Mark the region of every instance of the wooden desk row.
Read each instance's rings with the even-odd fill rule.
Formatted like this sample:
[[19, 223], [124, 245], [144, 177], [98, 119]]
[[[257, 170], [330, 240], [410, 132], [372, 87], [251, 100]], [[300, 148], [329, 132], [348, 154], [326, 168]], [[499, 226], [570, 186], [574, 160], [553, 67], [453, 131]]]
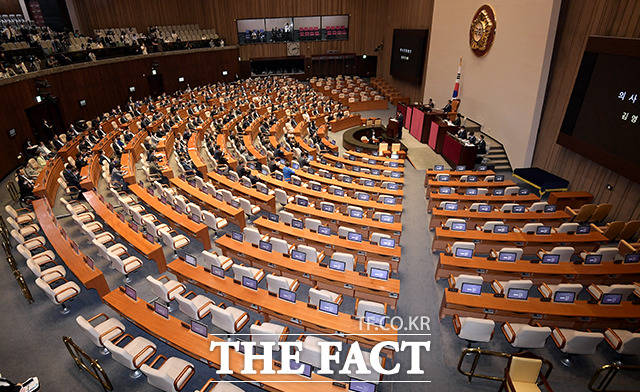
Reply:
[[335, 252], [339, 252], [350, 253], [354, 255], [355, 262], [364, 266], [367, 260], [374, 260], [387, 262], [390, 264], [392, 271], [397, 272], [400, 261], [401, 253], [401, 248], [397, 243], [395, 248], [388, 248], [366, 242], [356, 242], [347, 240], [336, 235], [326, 236], [312, 231], [308, 229], [298, 229], [281, 222], [275, 223], [262, 217], [254, 221], [254, 225], [259, 229], [262, 234], [266, 234], [284, 239], [290, 244], [299, 244], [313, 246], [319, 251], [324, 250], [326, 255], [330, 256]]
[[471, 206], [471, 204], [478, 202], [495, 206], [501, 206], [505, 203], [515, 203], [529, 205], [534, 202], [539, 201], [539, 197], [533, 194], [523, 195], [503, 195], [499, 196], [495, 195], [470, 195], [451, 193], [453, 194], [441, 194], [432, 192], [427, 194], [428, 203], [427, 208], [428, 212], [431, 212], [435, 207], [439, 206], [442, 201], [457, 201], [460, 208], [467, 208]]
[[53, 204], [55, 200], [59, 184], [58, 184], [57, 180], [64, 167], [64, 161], [59, 155], [53, 159], [48, 160], [46, 165], [39, 173], [33, 188], [33, 194], [37, 197], [45, 197], [48, 203]]
[[395, 196], [396, 197], [403, 198], [403, 189], [391, 190], [375, 186], [370, 187], [353, 182], [349, 183], [337, 180], [333, 178], [329, 179], [316, 174], [311, 174], [301, 169], [295, 170], [295, 174], [301, 178], [306, 180], [315, 181], [328, 186], [332, 185], [341, 187], [351, 194], [353, 194], [357, 191], [378, 195], [382, 194]]
[[240, 227], [245, 227], [245, 216], [243, 210], [239, 208], [236, 208], [222, 201], [217, 200], [214, 196], [210, 195], [191, 185], [185, 181], [179, 178], [172, 178], [170, 181], [171, 184], [179, 193], [184, 195], [189, 200], [203, 207], [208, 210], [212, 210], [216, 216], [224, 218], [229, 222], [233, 223]]
[[401, 165], [401, 167], [405, 165], [405, 160], [400, 158], [399, 159], [395, 159], [383, 156], [373, 156], [373, 155], [361, 152], [353, 151], [349, 150], [347, 154], [353, 155], [360, 158], [366, 158], [370, 160], [374, 160], [380, 162], [397, 162], [400, 167]]
[[[143, 330], [174, 348], [197, 360], [205, 363], [214, 368], [220, 369], [221, 363], [220, 350], [210, 351], [211, 342], [221, 342], [226, 341], [211, 334], [206, 338], [192, 332], [183, 326], [181, 320], [171, 315], [166, 319], [158, 315], [152, 310], [148, 308], [148, 303], [139, 298], [134, 301], [117, 288], [102, 298], [105, 304]], [[296, 391], [303, 392], [312, 390], [341, 392], [345, 390], [331, 384], [331, 380], [313, 373], [310, 381], [298, 375], [268, 374], [260, 374], [262, 369], [262, 361], [253, 361], [253, 368], [257, 371], [257, 375], [245, 374], [240, 373], [244, 367], [244, 355], [232, 349], [229, 353], [229, 367], [233, 372], [233, 377], [238, 379], [257, 383], [259, 387], [269, 391]]]
[[637, 281], [640, 279], [640, 264], [616, 264], [612, 262], [606, 262], [596, 265], [574, 264], [570, 262], [564, 262], [556, 264], [550, 264], [532, 263], [528, 260], [519, 260], [515, 262], [503, 262], [488, 258], [475, 256], [470, 259], [456, 257], [441, 253], [435, 275], [435, 280], [446, 278], [450, 275], [468, 274], [482, 276], [485, 281], [497, 280], [501, 281], [515, 279], [531, 279], [535, 284], [546, 283], [552, 284], [563, 283], [579, 283], [587, 286], [592, 283], [603, 284], [612, 284]]
[[461, 317], [466, 316], [491, 319], [496, 321], [529, 324], [538, 323], [544, 326], [578, 329], [605, 328], [619, 328], [635, 330], [640, 326], [640, 305], [635, 305], [630, 302], [624, 302], [619, 305], [610, 305], [590, 304], [585, 301], [577, 301], [571, 304], [548, 302], [543, 302], [538, 298], [531, 297], [526, 300], [519, 300], [495, 297], [489, 293], [482, 293], [480, 296], [445, 290], [441, 304], [439, 314], [440, 319], [456, 314]]
[[447, 244], [451, 244], [456, 241], [466, 241], [475, 243], [475, 253], [488, 254], [491, 249], [499, 250], [503, 247], [515, 246], [523, 249], [523, 256], [535, 256], [539, 249], [544, 249], [548, 250], [557, 246], [573, 246], [578, 252], [585, 250], [591, 251], [596, 249], [598, 245], [609, 241], [610, 240], [599, 232], [594, 230], [587, 234], [552, 233], [548, 235], [525, 234], [520, 232], [511, 231], [503, 234], [489, 233], [471, 228], [466, 231], [445, 230], [441, 227], [435, 228], [435, 234], [432, 245], [432, 252], [444, 251]]
[[336, 233], [339, 226], [351, 227], [368, 239], [371, 233], [376, 232], [390, 235], [393, 238], [399, 243], [402, 230], [402, 224], [394, 219], [394, 223], [384, 223], [368, 217], [356, 218], [350, 216], [339, 211], [330, 212], [322, 211], [318, 202], [315, 207], [307, 206], [306, 207], [293, 203], [289, 203], [284, 206], [284, 209], [294, 214], [299, 219], [303, 220], [308, 217], [321, 220], [322, 224], [329, 227]]
[[270, 176], [264, 175], [254, 170], [254, 174], [264, 183], [283, 190], [291, 195], [299, 195], [306, 196], [312, 202], [326, 201], [336, 203], [341, 212], [345, 213], [347, 204], [360, 207], [367, 212], [368, 217], [372, 217], [374, 212], [380, 211], [390, 213], [396, 215], [396, 219], [399, 219], [402, 213], [402, 204], [398, 203], [394, 204], [387, 204], [371, 200], [367, 201], [345, 196], [338, 196], [328, 192], [325, 188], [320, 191], [315, 191], [307, 187], [295, 185], [289, 182], [283, 181]]
[[41, 198], [33, 202], [34, 212], [42, 231], [60, 259], [61, 259], [65, 267], [74, 274], [74, 275], [86, 289], [94, 289], [101, 298], [109, 293], [110, 289], [102, 272], [97, 266], [90, 267], [85, 260], [85, 256], [76, 246], [77, 252], [73, 249], [68, 238], [65, 238], [62, 234], [48, 202], [45, 198]]
[[391, 308], [395, 310], [400, 291], [400, 282], [397, 278], [385, 281], [364, 276], [355, 271], [337, 271], [321, 266], [315, 262], [300, 262], [280, 253], [264, 251], [248, 242], [240, 242], [233, 240], [230, 236], [226, 235], [217, 239], [216, 243], [220, 248], [225, 256], [241, 261], [245, 265], [249, 265], [263, 269], [267, 272], [295, 279], [311, 287], [316, 286], [320, 289], [325, 289], [347, 296], [388, 304]]
[[163, 203], [156, 197], [152, 195], [138, 184], [134, 184], [129, 187], [130, 191], [141, 201], [155, 211], [167, 219], [172, 227], [178, 227], [201, 242], [205, 250], [211, 249], [210, 237], [208, 227], [201, 223], [197, 223], [191, 219], [188, 215], [178, 212], [168, 205]]
[[391, 182], [399, 184], [400, 189], [404, 183], [404, 177], [396, 178], [392, 177], [388, 177], [381, 174], [379, 175], [372, 174], [359, 171], [355, 171], [344, 168], [339, 168], [329, 164], [324, 164], [317, 161], [313, 161], [309, 163], [314, 169], [319, 170], [323, 169], [332, 172], [336, 175], [340, 174], [347, 175], [354, 178], [364, 178], [374, 180], [379, 187], [384, 182]]
[[570, 216], [564, 211], [558, 211], [551, 213], [541, 213], [526, 211], [523, 213], [509, 213], [496, 210], [487, 213], [475, 211], [470, 211], [467, 209], [461, 209], [453, 211], [435, 208], [431, 212], [431, 216], [429, 224], [429, 229], [434, 229], [441, 226], [450, 218], [463, 219], [467, 221], [467, 226], [481, 225], [487, 221], [502, 221], [511, 226], [521, 226], [530, 222], [541, 222], [546, 225], [557, 226], [567, 220]]
[[235, 194], [248, 199], [254, 204], [258, 205], [263, 210], [275, 213], [276, 211], [276, 206], [275, 197], [272, 195], [268, 195], [260, 192], [256, 189], [247, 187], [239, 182], [235, 182], [228, 178], [215, 172], [210, 172], [206, 175], [215, 184], [217, 189], [220, 187], [228, 190]]
[[341, 312], [337, 315], [331, 315], [309, 307], [306, 302], [302, 301], [291, 303], [270, 295], [266, 290], [260, 288], [253, 290], [238, 284], [230, 277], [220, 278], [213, 275], [201, 266], [194, 267], [179, 259], [169, 263], [169, 269], [177, 278], [181, 282], [188, 282], [208, 292], [228, 300], [235, 304], [251, 309], [263, 315], [266, 322], [273, 318], [306, 331], [335, 334], [335, 338], [351, 343], [356, 341], [366, 346], [372, 346], [383, 341], [397, 341], [397, 332], [391, 329], [387, 330], [373, 325], [367, 325], [353, 318], [349, 314]]
[[374, 169], [380, 170], [381, 172], [384, 170], [397, 171], [404, 172], [404, 167], [401, 166], [397, 167], [390, 167], [379, 164], [372, 164], [363, 162], [359, 159], [355, 160], [350, 160], [343, 157], [337, 156], [330, 154], [324, 154], [322, 155], [327, 161], [339, 162], [347, 166], [358, 166], [363, 168]]
[[106, 204], [101, 200], [95, 191], [85, 191], [83, 195], [96, 214], [117, 234], [126, 242], [135, 248], [146, 257], [155, 261], [159, 272], [162, 273], [166, 271], [166, 261], [162, 246], [157, 243], [153, 243], [148, 241], [141, 232], [134, 231], [127, 223], [120, 220], [114, 212], [110, 211]]
[[464, 175], [474, 175], [479, 178], [483, 178], [490, 175], [495, 175], [495, 172], [492, 170], [485, 170], [481, 171], [471, 170], [465, 170], [461, 171], [453, 170], [437, 170], [427, 169], [425, 175], [425, 188], [428, 184], [428, 180], [434, 180], [438, 174], [447, 174], [451, 177], [460, 177]]
[[515, 182], [510, 180], [500, 181], [487, 181], [481, 180], [473, 182], [467, 181], [453, 180], [447, 181], [429, 180], [427, 184], [427, 196], [431, 193], [437, 193], [437, 190], [441, 187], [466, 188], [489, 188], [490, 192], [492, 188], [505, 188], [511, 186], [516, 186]]

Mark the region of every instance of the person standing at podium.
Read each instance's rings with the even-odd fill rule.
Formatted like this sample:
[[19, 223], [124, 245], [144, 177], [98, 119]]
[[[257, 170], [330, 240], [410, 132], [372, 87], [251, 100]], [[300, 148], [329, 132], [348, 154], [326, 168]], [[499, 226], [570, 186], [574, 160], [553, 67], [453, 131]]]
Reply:
[[398, 140], [401, 140], [402, 138], [402, 131], [404, 123], [404, 117], [402, 113], [403, 112], [397, 111], [396, 116], [397, 117], [395, 117], [399, 124], [398, 129], [398, 137], [397, 135]]

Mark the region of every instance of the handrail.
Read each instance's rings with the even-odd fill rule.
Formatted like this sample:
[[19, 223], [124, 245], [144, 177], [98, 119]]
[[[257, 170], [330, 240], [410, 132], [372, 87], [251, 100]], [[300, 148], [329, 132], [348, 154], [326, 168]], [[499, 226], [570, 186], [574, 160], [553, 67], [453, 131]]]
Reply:
[[[479, 361], [482, 356], [490, 356], [508, 359], [504, 369], [506, 370], [512, 357], [532, 357], [542, 361], [542, 365], [539, 373], [539, 377], [546, 386], [546, 380], [548, 380], [553, 367], [550, 361], [528, 352], [522, 352], [515, 354], [485, 350], [478, 348], [465, 348], [462, 352], [458, 363], [457, 370], [467, 377], [470, 383], [474, 377], [505, 383], [505, 378], [501, 377], [475, 373]], [[468, 355], [474, 355], [473, 362], [470, 369], [466, 371], [462, 369], [463, 362]], [[546, 365], [546, 370], [543, 370]]]
[[[69, 337], [63, 336], [62, 339], [66, 347], [75, 363], [80, 369], [85, 371], [100, 383], [104, 391], [112, 391], [113, 387], [107, 375], [102, 367], [97, 360], [92, 358], [84, 351]], [[88, 364], [84, 362], [88, 360]]]
[[628, 389], [624, 390], [620, 389], [608, 389], [617, 375], [622, 371], [640, 372], [640, 365], [626, 365], [619, 363], [613, 363], [604, 365], [597, 369], [589, 382], [588, 387], [591, 392], [631, 392], [639, 390], [637, 389]]
[[5, 227], [0, 229], [2, 233], [2, 245], [5, 252], [7, 262], [20, 288], [23, 295], [29, 304], [33, 303], [34, 299], [20, 271], [18, 270], [16, 261], [11, 252], [11, 247], [10, 243], [8, 239], [4, 238], [6, 234], [6, 227], [3, 220], [1, 225]]

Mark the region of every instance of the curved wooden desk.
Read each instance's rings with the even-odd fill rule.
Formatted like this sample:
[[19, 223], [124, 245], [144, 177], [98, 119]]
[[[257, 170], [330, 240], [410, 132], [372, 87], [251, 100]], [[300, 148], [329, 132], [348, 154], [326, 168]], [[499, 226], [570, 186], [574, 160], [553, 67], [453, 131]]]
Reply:
[[358, 184], [354, 182], [350, 183], [344, 182], [333, 178], [329, 179], [319, 175], [308, 173], [301, 169], [299, 169], [294, 171], [296, 175], [302, 178], [326, 184], [328, 186], [333, 185], [341, 187], [347, 190], [357, 191], [376, 194], [376, 195], [383, 194], [390, 195], [401, 198], [403, 197], [403, 189], [394, 190], [390, 190], [376, 186], [370, 187]]
[[441, 226], [450, 218], [466, 219], [468, 226], [481, 225], [487, 221], [502, 221], [511, 226], [521, 226], [529, 222], [541, 222], [546, 225], [557, 226], [567, 220], [570, 216], [564, 211], [558, 211], [551, 213], [539, 213], [526, 211], [523, 213], [508, 213], [495, 210], [487, 213], [460, 209], [455, 211], [444, 210], [437, 207], [431, 211], [431, 218], [429, 224], [429, 229], [434, 229]]
[[468, 195], [451, 193], [453, 194], [442, 194], [430, 192], [431, 193], [427, 193], [428, 203], [427, 207], [429, 212], [443, 201], [457, 201], [460, 207], [468, 208], [473, 203], [478, 202], [495, 206], [501, 206], [505, 203], [515, 203], [529, 205], [534, 202], [539, 201], [539, 197], [533, 194], [523, 195], [505, 195], [501, 196], [491, 195]]
[[395, 309], [400, 291], [400, 282], [397, 278], [385, 281], [364, 276], [355, 271], [346, 271], [342, 272], [323, 267], [314, 262], [300, 262], [280, 253], [264, 251], [248, 242], [240, 242], [233, 240], [230, 236], [226, 235], [217, 239], [216, 243], [222, 250], [224, 255], [240, 261], [244, 264], [254, 266], [276, 275], [281, 275], [295, 279], [312, 287], [316, 286], [320, 289], [326, 289], [334, 292], [352, 297], [384, 303]]
[[326, 164], [317, 161], [313, 161], [309, 164], [316, 169], [323, 169], [338, 174], [342, 174], [358, 178], [365, 178], [375, 180], [379, 186], [383, 182], [392, 182], [400, 184], [400, 188], [404, 183], [404, 177], [397, 178], [391, 177], [387, 177], [383, 175], [376, 175], [368, 173], [363, 172], [359, 172], [342, 168], [338, 168], [332, 165]]
[[395, 168], [382, 165], [378, 164], [371, 164], [363, 162], [360, 160], [350, 160], [343, 157], [337, 156], [330, 154], [323, 154], [323, 158], [336, 162], [340, 162], [347, 166], [354, 166], [354, 165], [370, 169], [376, 169], [381, 171], [385, 170], [396, 171], [404, 172], [404, 167], [400, 166]]
[[248, 199], [254, 204], [258, 205], [263, 210], [275, 213], [276, 211], [276, 207], [275, 196], [262, 193], [256, 189], [246, 187], [239, 182], [235, 182], [230, 179], [215, 172], [207, 172], [207, 177], [211, 179], [217, 187], [221, 187]]

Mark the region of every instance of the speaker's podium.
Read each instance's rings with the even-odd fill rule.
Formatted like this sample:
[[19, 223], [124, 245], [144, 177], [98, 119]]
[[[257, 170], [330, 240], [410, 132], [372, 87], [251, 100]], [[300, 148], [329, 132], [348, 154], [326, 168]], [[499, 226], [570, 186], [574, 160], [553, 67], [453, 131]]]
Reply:
[[399, 133], [400, 126], [398, 120], [394, 118], [390, 118], [386, 128], [386, 139], [389, 141], [398, 141]]

